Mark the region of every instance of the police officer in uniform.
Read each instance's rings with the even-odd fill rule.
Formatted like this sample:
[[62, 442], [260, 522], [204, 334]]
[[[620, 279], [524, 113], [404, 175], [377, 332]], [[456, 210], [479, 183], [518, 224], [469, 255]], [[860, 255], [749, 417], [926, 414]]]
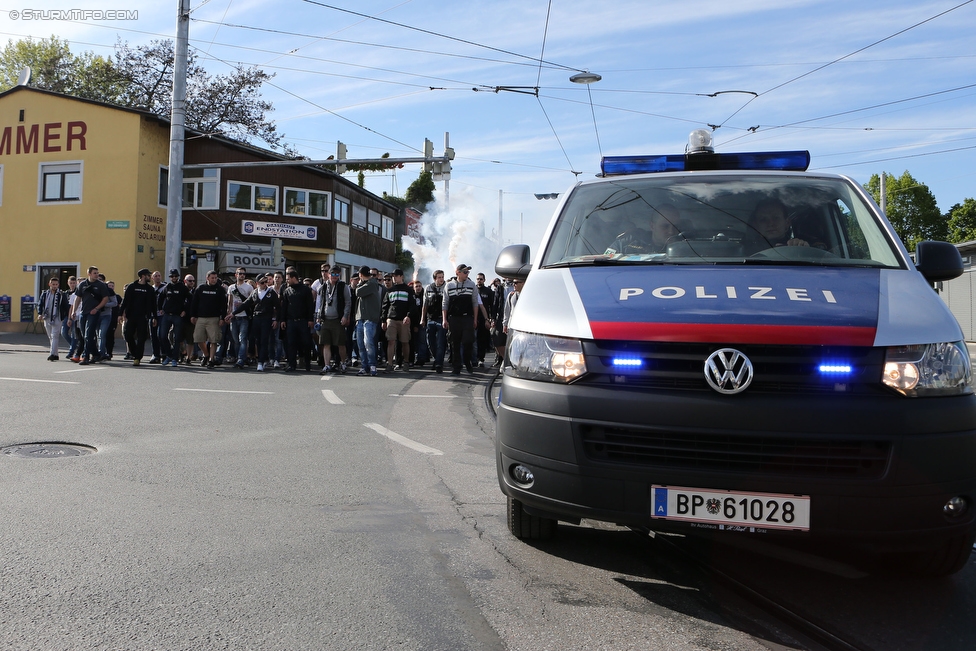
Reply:
[[469, 279], [470, 266], [461, 263], [456, 269], [457, 278], [445, 284], [442, 309], [443, 327], [448, 330], [452, 354], [452, 375], [460, 375], [462, 360], [469, 373], [473, 373], [472, 356], [475, 328], [477, 323], [478, 295], [476, 284]]

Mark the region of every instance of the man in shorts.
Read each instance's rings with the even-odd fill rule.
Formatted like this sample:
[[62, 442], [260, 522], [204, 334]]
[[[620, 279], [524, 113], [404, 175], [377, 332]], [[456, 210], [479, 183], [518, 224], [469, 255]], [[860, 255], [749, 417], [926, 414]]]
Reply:
[[[336, 268], [329, 271], [326, 281], [320, 286], [317, 306], [316, 320], [320, 327], [318, 332], [323, 364], [322, 375], [336, 371], [344, 374], [347, 369], [346, 360], [346, 328], [349, 324], [352, 306], [351, 292], [349, 286], [340, 279], [340, 270]], [[338, 347], [339, 359], [334, 369], [332, 363], [332, 346]]]

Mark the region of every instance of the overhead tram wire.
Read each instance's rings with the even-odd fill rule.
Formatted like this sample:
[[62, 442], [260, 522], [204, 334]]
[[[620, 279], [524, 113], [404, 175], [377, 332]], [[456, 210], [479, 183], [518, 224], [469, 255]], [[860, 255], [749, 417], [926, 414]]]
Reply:
[[[976, 88], [976, 83], [942, 90], [863, 107], [839, 112], [780, 125], [767, 125], [762, 127], [763, 131], [767, 132], [780, 129], [791, 128], [824, 129], [837, 128], [856, 129], [852, 127], [808, 126], [808, 123], [833, 118], [919, 100], [969, 89]], [[748, 135], [744, 134], [724, 142], [727, 145]], [[884, 130], [871, 128], [861, 128], [857, 130]], [[908, 131], [914, 129], [898, 129]], [[933, 129], [917, 129], [923, 131]]]
[[[306, 3], [337, 11], [370, 19], [375, 21], [410, 30], [484, 49], [501, 53], [511, 56], [532, 61], [534, 66], [537, 58], [518, 53], [447, 35], [417, 27], [380, 18], [366, 14], [312, 0], [301, 0]], [[577, 68], [547, 61], [546, 64], [568, 71], [577, 72]]]
[[[335, 117], [345, 121], [357, 127], [386, 139], [406, 148], [410, 151], [420, 151], [415, 146], [411, 146], [388, 135], [384, 134], [333, 111], [315, 103], [305, 97], [284, 88], [267, 80], [262, 82], [284, 93], [309, 104]], [[212, 55], [207, 55], [215, 60], [232, 67], [234, 65], [229, 62]]]
[[976, 149], [976, 145], [962, 147], [915, 154], [863, 161], [853, 162], [840, 165], [835, 165], [811, 168], [817, 170], [834, 169], [844, 167], [849, 167], [887, 162], [898, 160], [902, 160], [955, 152], [972, 150]]
[[[451, 58], [464, 59], [493, 63], [530, 67], [535, 68], [538, 62], [534, 60], [530, 62], [505, 60], [471, 55], [416, 48], [412, 48], [387, 44], [336, 38], [270, 28], [230, 23], [223, 23], [202, 19], [193, 19], [197, 22], [213, 24], [219, 24], [225, 27], [254, 31], [285, 36], [293, 36], [323, 40], [352, 45], [416, 53], [420, 54], [442, 56]], [[229, 44], [222, 44], [230, 48], [253, 49], [283, 56], [290, 54]], [[305, 55], [291, 55], [312, 60], [319, 60], [318, 58]], [[562, 70], [564, 66], [550, 64], [545, 67]]]
[[975, 0], [967, 0], [957, 5], [872, 43], [841, 57], [826, 63], [777, 85], [748, 100], [718, 126], [722, 126], [757, 99], [822, 70], [837, 63], [854, 56], [875, 46], [892, 39], [909, 31], [943, 16], [971, 3]]

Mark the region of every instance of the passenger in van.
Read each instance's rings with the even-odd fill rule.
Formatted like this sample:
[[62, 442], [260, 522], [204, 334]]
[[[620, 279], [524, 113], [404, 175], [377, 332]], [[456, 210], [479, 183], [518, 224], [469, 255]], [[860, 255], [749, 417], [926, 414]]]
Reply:
[[620, 233], [607, 249], [605, 255], [625, 255], [659, 253], [665, 252], [669, 239], [679, 234], [680, 213], [676, 207], [670, 204], [663, 204], [654, 209], [651, 219], [650, 231], [635, 225]]
[[792, 224], [788, 217], [785, 205], [777, 199], [767, 199], [759, 202], [753, 211], [749, 219], [749, 224], [764, 241], [762, 248], [769, 248], [783, 246], [811, 246], [808, 241], [794, 236]]

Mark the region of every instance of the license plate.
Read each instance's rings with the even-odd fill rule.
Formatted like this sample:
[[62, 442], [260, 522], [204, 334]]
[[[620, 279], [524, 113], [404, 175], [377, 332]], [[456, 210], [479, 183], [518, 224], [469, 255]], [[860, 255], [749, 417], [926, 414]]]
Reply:
[[810, 496], [744, 492], [654, 485], [652, 489], [652, 518], [713, 524], [722, 529], [729, 527], [745, 527], [751, 529], [782, 529], [808, 531], [810, 516]]

